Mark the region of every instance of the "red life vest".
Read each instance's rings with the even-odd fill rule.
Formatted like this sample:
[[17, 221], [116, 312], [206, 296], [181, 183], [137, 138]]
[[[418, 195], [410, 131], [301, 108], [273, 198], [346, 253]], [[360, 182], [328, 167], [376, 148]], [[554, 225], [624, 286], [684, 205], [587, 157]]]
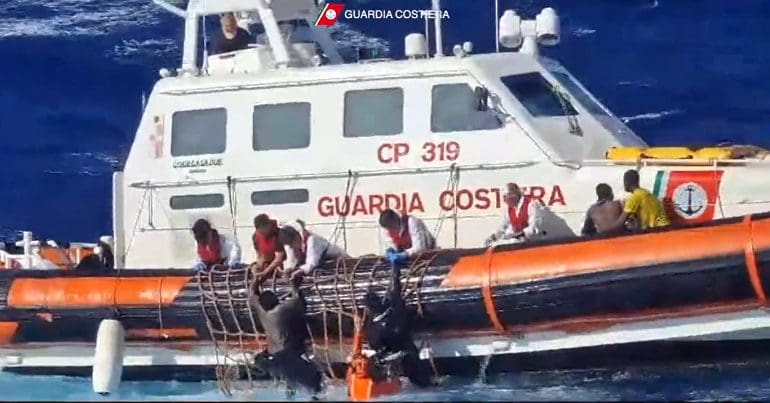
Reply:
[[207, 245], [202, 243], [198, 243], [197, 253], [202, 262], [208, 265], [221, 264], [224, 260], [221, 256], [221, 249], [219, 236], [216, 230], [214, 230], [213, 233], [212, 245]]
[[404, 214], [401, 218], [401, 222], [400, 229], [389, 229], [388, 233], [393, 243], [396, 248], [402, 251], [406, 250], [412, 247], [412, 242], [409, 229], [408, 222], [408, 216]]
[[518, 214], [516, 214], [516, 209], [511, 207], [508, 208], [508, 215], [514, 232], [520, 232], [529, 225], [528, 220], [529, 218], [528, 213], [528, 209], [531, 199], [531, 198], [527, 196], [523, 196], [520, 210]]
[[[260, 231], [255, 231], [253, 238], [253, 242], [255, 250], [261, 255], [264, 256], [267, 261], [273, 260], [277, 251], [280, 251], [279, 246], [277, 240], [277, 234], [273, 234], [267, 237], [265, 237]], [[276, 227], [277, 228], [276, 220], [271, 220]]]

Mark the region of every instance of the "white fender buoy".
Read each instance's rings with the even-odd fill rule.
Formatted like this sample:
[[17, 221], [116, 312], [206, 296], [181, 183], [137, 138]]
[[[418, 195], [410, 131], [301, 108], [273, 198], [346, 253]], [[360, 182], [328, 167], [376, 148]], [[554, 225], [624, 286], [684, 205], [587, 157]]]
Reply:
[[106, 396], [116, 391], [121, 381], [123, 366], [125, 335], [125, 331], [120, 321], [112, 319], [105, 319], [100, 323], [97, 334], [92, 375], [92, 383], [94, 392]]

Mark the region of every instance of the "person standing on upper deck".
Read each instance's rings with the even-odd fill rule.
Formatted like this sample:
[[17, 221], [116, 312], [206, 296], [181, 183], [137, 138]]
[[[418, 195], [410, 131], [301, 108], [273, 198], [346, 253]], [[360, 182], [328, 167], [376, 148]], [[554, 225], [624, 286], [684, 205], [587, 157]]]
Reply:
[[503, 199], [508, 208], [504, 209], [502, 226], [484, 242], [488, 245], [500, 240], [514, 240], [514, 242], [519, 242], [524, 241], [545, 235], [543, 228], [543, 216], [542, 211], [544, 207], [540, 201], [524, 194], [519, 186], [515, 183], [506, 183]]
[[197, 244], [197, 260], [194, 269], [198, 271], [217, 264], [222, 264], [231, 267], [240, 264], [241, 258], [241, 254], [240, 247], [236, 241], [212, 228], [210, 223], [204, 219], [199, 219], [193, 224], [192, 231]]
[[294, 279], [299, 276], [309, 274], [325, 260], [329, 259], [350, 258], [346, 251], [318, 235], [307, 230], [303, 221], [295, 220], [281, 227], [278, 234], [278, 241], [285, 251], [286, 257], [284, 264], [285, 269], [290, 278]]
[[253, 222], [255, 229], [253, 236], [253, 243], [257, 258], [253, 266], [262, 276], [269, 276], [277, 268], [281, 267], [286, 258], [286, 254], [282, 247], [278, 243], [279, 226], [276, 220], [271, 219], [267, 214], [260, 214], [255, 217]]
[[211, 52], [212, 55], [230, 52], [248, 48], [249, 43], [251, 39], [249, 32], [237, 25], [237, 21], [233, 13], [227, 13], [222, 15], [220, 19], [221, 29], [212, 41], [213, 48]]
[[393, 264], [402, 264], [410, 257], [427, 250], [436, 248], [436, 242], [434, 236], [428, 231], [427, 227], [423, 221], [415, 216], [404, 214], [399, 214], [395, 211], [391, 209], [387, 209], [380, 214], [379, 221], [379, 225], [388, 232], [392, 245], [386, 249], [386, 258]]

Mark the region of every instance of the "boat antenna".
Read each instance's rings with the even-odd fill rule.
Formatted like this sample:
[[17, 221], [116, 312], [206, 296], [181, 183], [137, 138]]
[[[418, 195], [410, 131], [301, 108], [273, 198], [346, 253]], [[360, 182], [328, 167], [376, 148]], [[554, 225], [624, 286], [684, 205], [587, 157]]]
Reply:
[[442, 18], [439, 17], [441, 11], [440, 0], [432, 0], [433, 9], [435, 12], [434, 20], [435, 38], [436, 47], [435, 52], [435, 57], [443, 57], [442, 31], [441, 22]]
[[494, 40], [495, 46], [495, 52], [499, 54], [499, 0], [494, 0], [494, 9], [495, 17], [494, 15], [495, 29], [495, 36]]

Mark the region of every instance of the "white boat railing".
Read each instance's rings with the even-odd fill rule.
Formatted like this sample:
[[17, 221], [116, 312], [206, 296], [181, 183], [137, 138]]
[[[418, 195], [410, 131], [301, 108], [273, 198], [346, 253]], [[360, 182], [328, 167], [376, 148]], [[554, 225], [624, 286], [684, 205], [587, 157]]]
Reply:
[[20, 268], [32, 268], [33, 255], [32, 248], [33, 247], [32, 232], [28, 231], [23, 231], [22, 241], [15, 243], [19, 246], [23, 246], [23, 254], [11, 254], [4, 250], [0, 250], [0, 257], [6, 268], [14, 268], [14, 262], [18, 262]]
[[[22, 231], [22, 240], [15, 242], [15, 246], [23, 248], [23, 253], [19, 254], [14, 254], [0, 248], [0, 260], [6, 269], [14, 268], [29, 269], [42, 268], [38, 266], [45, 261], [39, 254], [39, 249], [42, 243], [40, 240], [33, 240], [33, 233], [30, 231]], [[69, 246], [70, 250], [74, 249], [73, 263], [76, 264], [80, 262], [82, 258], [82, 249], [88, 249], [95, 250], [99, 246], [95, 243], [77, 242], [72, 242]], [[54, 241], [49, 240], [44, 244], [54, 247], [59, 247]], [[109, 245], [113, 237], [103, 237], [102, 241]]]

